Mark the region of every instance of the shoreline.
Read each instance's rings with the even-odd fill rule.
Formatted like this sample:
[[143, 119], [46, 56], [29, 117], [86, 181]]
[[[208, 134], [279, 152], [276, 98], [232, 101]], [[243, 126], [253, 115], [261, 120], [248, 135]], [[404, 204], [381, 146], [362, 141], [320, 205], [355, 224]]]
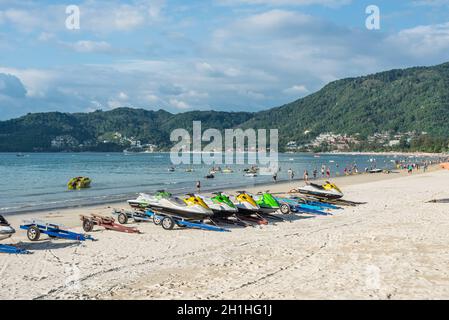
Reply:
[[332, 155], [368, 155], [391, 156], [404, 156], [411, 157], [409, 156], [416, 157], [440, 157], [445, 158], [449, 157], [449, 152], [445, 153], [439, 153], [417, 152], [406, 152], [394, 151], [376, 152], [372, 152], [368, 151], [364, 152], [353, 152], [347, 151], [349, 152], [342, 152], [337, 151], [333, 152], [325, 152], [319, 153], [317, 154]]
[[[344, 155], [383, 155], [387, 156], [391, 155], [402, 156], [408, 156], [412, 155], [416, 156], [441, 157], [449, 157], [449, 152], [431, 153], [427, 152], [415, 151], [411, 152], [401, 151], [339, 151], [317, 152], [299, 152], [285, 151], [283, 152], [277, 152], [280, 154], [305, 154]], [[170, 154], [171, 151], [137, 152], [131, 152], [127, 153], [123, 151], [113, 151], [109, 152], [105, 151], [44, 151], [40, 152], [34, 151], [19, 151], [15, 152], [7, 151], [0, 151], [0, 154], [11, 154], [15, 155], [20, 154], [20, 155], [35, 154], [52, 154], [87, 153], [110, 154], [138, 155], [147, 154]], [[211, 152], [207, 152], [203, 151], [199, 152], [196, 151], [187, 152], [185, 153], [196, 154], [211, 154], [209, 153], [225, 154], [226, 152], [221, 151]], [[258, 151], [249, 151], [239, 152], [234, 150], [233, 152], [237, 154], [256, 153]]]
[[[102, 201], [98, 203], [89, 203], [77, 205], [47, 208], [25, 209], [20, 211], [0, 213], [9, 220], [21, 217], [28, 217], [32, 215], [43, 216], [48, 216], [66, 214], [72, 211], [78, 212], [83, 211], [91, 212], [99, 210], [111, 209], [115, 206], [131, 209], [126, 201], [133, 199], [133, 196], [124, 197], [122, 199], [111, 201]], [[389, 173], [366, 173], [362, 172], [357, 174], [334, 176], [329, 179], [340, 187], [352, 186], [361, 183], [365, 183], [389, 180], [409, 176], [404, 170], [393, 170]], [[304, 184], [304, 180], [302, 178], [291, 180], [279, 180], [275, 183], [271, 182], [265, 182], [235, 186], [227, 188], [212, 188], [202, 189], [200, 193], [207, 194], [218, 191], [233, 193], [242, 189], [253, 193], [269, 191], [274, 188], [277, 189], [281, 188], [290, 190], [299, 185]], [[429, 166], [427, 172], [430, 172], [442, 170], [439, 164]], [[327, 178], [319, 177], [315, 180], [309, 178], [309, 181], [316, 182], [325, 182]], [[413, 175], [425, 174], [422, 170], [419, 172], [414, 172]], [[183, 191], [182, 193], [172, 193], [178, 196], [185, 194]], [[136, 192], [134, 196], [137, 196], [140, 192]]]

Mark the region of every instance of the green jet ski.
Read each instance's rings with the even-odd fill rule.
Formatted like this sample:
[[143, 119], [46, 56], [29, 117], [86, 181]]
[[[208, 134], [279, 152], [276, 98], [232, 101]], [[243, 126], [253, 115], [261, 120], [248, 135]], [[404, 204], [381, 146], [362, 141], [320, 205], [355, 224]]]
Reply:
[[262, 213], [273, 213], [279, 210], [281, 205], [280, 204], [273, 196], [273, 195], [267, 192], [253, 196], [254, 199], [259, 206]]
[[214, 216], [222, 218], [228, 217], [234, 215], [238, 210], [237, 208], [227, 195], [220, 192], [215, 192], [212, 197], [208, 197], [201, 195], [196, 195], [203, 199], [206, 204], [213, 210]]

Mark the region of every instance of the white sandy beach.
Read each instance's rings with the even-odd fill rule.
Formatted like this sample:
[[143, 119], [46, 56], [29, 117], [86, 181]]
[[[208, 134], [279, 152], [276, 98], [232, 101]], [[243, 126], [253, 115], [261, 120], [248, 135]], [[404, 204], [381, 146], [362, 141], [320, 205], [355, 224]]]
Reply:
[[[345, 199], [367, 202], [367, 204], [338, 211], [332, 216], [293, 216], [286, 222], [251, 228], [235, 228], [229, 233], [221, 233], [182, 229], [167, 231], [150, 223], [142, 223], [138, 225], [143, 234], [124, 234], [112, 231], [98, 231], [91, 234], [99, 241], [80, 244], [63, 240], [50, 240], [44, 235], [41, 241], [33, 244], [27, 240], [24, 231], [18, 231], [14, 237], [1, 243], [15, 243], [34, 252], [32, 255], [0, 255], [0, 299], [348, 299], [449, 299], [449, 204], [430, 204], [425, 202], [435, 198], [449, 198], [449, 171], [438, 170], [423, 174], [408, 176], [401, 174], [360, 175], [336, 180], [345, 193]], [[36, 213], [32, 216], [56, 222], [81, 230], [78, 214], [98, 213], [109, 214], [112, 208], [107, 206], [92, 207]], [[16, 229], [27, 214], [6, 217]], [[269, 188], [273, 192], [288, 191], [293, 185], [278, 184]], [[127, 208], [125, 204], [113, 207]]]

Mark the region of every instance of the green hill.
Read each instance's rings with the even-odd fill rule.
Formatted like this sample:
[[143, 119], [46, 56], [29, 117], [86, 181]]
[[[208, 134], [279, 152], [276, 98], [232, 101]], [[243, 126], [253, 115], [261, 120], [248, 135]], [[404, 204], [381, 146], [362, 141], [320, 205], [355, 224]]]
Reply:
[[[449, 62], [435, 67], [423, 67], [389, 71], [367, 76], [347, 79], [332, 82], [319, 91], [304, 98], [283, 106], [258, 113], [244, 125], [248, 127], [268, 127], [279, 128], [283, 142], [290, 140], [305, 142], [312, 136], [325, 132], [353, 134], [359, 133], [362, 138], [378, 132], [389, 131], [395, 133], [412, 131], [417, 132], [426, 132], [433, 137], [449, 138]], [[304, 131], [310, 131], [309, 135], [304, 135]]]
[[202, 120], [203, 129], [212, 128], [220, 129], [241, 127], [246, 128], [279, 128], [281, 147], [289, 141], [294, 141], [300, 144], [308, 143], [321, 133], [329, 132], [357, 136], [361, 143], [357, 149], [371, 149], [380, 147], [368, 143], [368, 137], [376, 133], [387, 132], [392, 134], [414, 132], [414, 140], [406, 142], [402, 141], [399, 147], [427, 151], [440, 151], [447, 148], [449, 135], [449, 62], [435, 67], [419, 67], [400, 70], [393, 70], [371, 75], [340, 80], [330, 83], [318, 92], [286, 105], [257, 113], [237, 112], [195, 111], [176, 114], [172, 114], [163, 110], [151, 111], [141, 109], [121, 108], [103, 112], [81, 113], [70, 114], [57, 112], [29, 114], [19, 118], [0, 122], [0, 151], [50, 151], [55, 149], [51, 141], [58, 137], [71, 137], [73, 146], [61, 149], [70, 150], [121, 151], [125, 146], [112, 138], [115, 131], [126, 137], [133, 137], [143, 143], [155, 144], [162, 147], [170, 146], [169, 135], [172, 130], [178, 128], [191, 129], [193, 120]]

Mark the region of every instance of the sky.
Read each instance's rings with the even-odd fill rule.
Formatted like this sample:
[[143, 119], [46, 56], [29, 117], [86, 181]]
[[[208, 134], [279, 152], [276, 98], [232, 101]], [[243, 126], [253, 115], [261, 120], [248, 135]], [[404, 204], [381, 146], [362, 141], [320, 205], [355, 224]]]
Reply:
[[[104, 0], [61, 1], [41, 0], [0, 0], [0, 121], [34, 112], [60, 111], [65, 112], [89, 112], [100, 109], [109, 110], [119, 107], [133, 107], [151, 110], [163, 109], [175, 113], [193, 110], [256, 111], [282, 105], [317, 91], [330, 82], [341, 78], [364, 75], [395, 68], [440, 64], [449, 61], [449, 0], [173, 0], [130, 0], [126, 1]], [[372, 12], [365, 12], [369, 5], [376, 5], [380, 10], [379, 29], [367, 28], [366, 21]], [[67, 7], [72, 5], [79, 7], [79, 29], [68, 28], [66, 22], [72, 12], [66, 13]]]

